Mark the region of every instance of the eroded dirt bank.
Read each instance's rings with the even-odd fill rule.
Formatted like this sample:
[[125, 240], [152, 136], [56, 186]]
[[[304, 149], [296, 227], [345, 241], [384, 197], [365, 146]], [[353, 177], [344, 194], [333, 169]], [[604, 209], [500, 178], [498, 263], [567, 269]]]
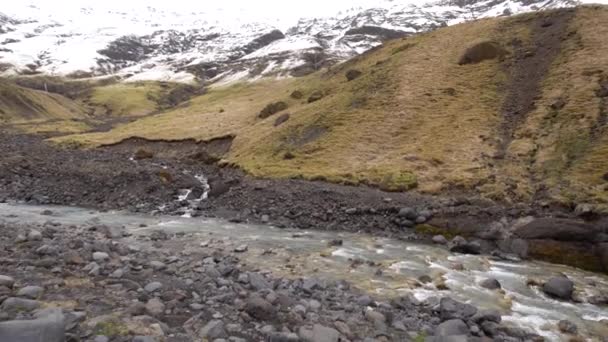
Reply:
[[[363, 231], [405, 239], [430, 241], [433, 236], [442, 235], [448, 239], [460, 235], [468, 239], [461, 249], [471, 253], [492, 252], [497, 254], [510, 253], [520, 257], [532, 257], [599, 271], [608, 270], [608, 220], [591, 212], [545, 207], [536, 204], [508, 206], [476, 198], [454, 196], [443, 198], [425, 196], [413, 193], [386, 193], [376, 189], [297, 180], [271, 180], [253, 179], [232, 168], [220, 168], [213, 164], [229, 146], [229, 141], [218, 141], [207, 145], [184, 142], [167, 143], [163, 142], [130, 141], [126, 144], [87, 151], [62, 149], [47, 144], [37, 137], [3, 133], [0, 144], [3, 154], [0, 160], [0, 200], [16, 200], [39, 204], [60, 204], [85, 206], [102, 209], [125, 209], [133, 211], [228, 218], [233, 221], [269, 223], [279, 227], [311, 228], [325, 230]], [[207, 190], [201, 175], [211, 187], [206, 200], [199, 200]]]

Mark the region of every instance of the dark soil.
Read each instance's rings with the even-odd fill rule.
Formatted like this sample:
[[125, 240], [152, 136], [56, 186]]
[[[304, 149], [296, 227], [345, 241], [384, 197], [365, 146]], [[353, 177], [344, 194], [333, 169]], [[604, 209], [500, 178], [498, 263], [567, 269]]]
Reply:
[[514, 53], [504, 64], [509, 79], [506, 91], [507, 94], [501, 110], [503, 118], [501, 130], [502, 134], [499, 151], [503, 154], [507, 149], [520, 122], [524, 120], [527, 114], [535, 108], [535, 101], [540, 94], [541, 84], [554, 60], [559, 54], [561, 50], [561, 44], [567, 33], [568, 24], [575, 14], [575, 8], [556, 11], [551, 11], [541, 15], [528, 18], [532, 36], [530, 44], [525, 44], [519, 40], [512, 41]]

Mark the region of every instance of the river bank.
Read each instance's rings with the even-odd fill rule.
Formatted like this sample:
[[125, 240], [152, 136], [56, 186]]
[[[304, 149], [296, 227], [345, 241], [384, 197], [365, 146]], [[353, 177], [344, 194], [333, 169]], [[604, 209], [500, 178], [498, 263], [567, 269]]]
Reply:
[[[4, 251], [0, 271], [3, 287], [0, 297], [2, 320], [8, 320], [10, 326], [27, 327], [31, 330], [64, 325], [69, 341], [169, 341], [188, 341], [203, 338], [214, 341], [417, 341], [434, 336], [435, 340], [502, 341], [601, 339], [608, 331], [608, 310], [601, 300], [608, 292], [608, 277], [557, 265], [502, 261], [495, 258], [450, 253], [444, 246], [433, 247], [360, 233], [355, 234], [274, 228], [263, 225], [239, 224], [221, 220], [109, 212], [70, 207], [0, 204], [0, 248]], [[573, 281], [572, 299], [557, 299], [546, 293], [545, 284], [563, 274]], [[0, 338], [6, 332], [0, 322]], [[488, 281], [498, 284], [498, 288], [489, 286]]]
[[480, 246], [473, 246], [475, 252], [509, 254], [522, 258], [531, 258], [565, 264], [600, 272], [608, 271], [608, 219], [583, 206], [575, 210], [538, 203], [530, 204], [506, 205], [474, 197], [457, 196], [437, 197], [411, 193], [389, 193], [365, 186], [351, 186], [299, 180], [268, 180], [252, 178], [235, 169], [219, 166], [212, 156], [226, 150], [222, 141], [205, 144], [138, 141], [92, 150], [58, 148], [44, 142], [41, 137], [4, 132], [0, 147], [5, 152], [0, 160], [0, 201], [17, 200], [32, 204], [74, 205], [100, 209], [124, 209], [135, 212], [224, 218], [236, 222], [264, 223], [277, 226], [307, 229], [360, 232], [403, 239], [429, 242], [438, 234], [449, 240], [459, 235]]

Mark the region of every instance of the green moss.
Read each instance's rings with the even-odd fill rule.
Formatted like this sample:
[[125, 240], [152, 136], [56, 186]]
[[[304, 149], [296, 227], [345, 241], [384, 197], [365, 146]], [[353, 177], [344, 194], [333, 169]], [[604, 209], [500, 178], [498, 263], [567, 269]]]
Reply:
[[418, 184], [416, 175], [408, 171], [403, 171], [399, 172], [394, 172], [386, 174], [383, 178], [379, 185], [379, 188], [385, 191], [393, 192], [397, 192], [406, 191], [416, 188]]
[[438, 227], [428, 224], [417, 224], [415, 228], [416, 233], [431, 236], [442, 235], [448, 239], [451, 239], [460, 234], [456, 231]]
[[98, 323], [94, 329], [94, 335], [101, 335], [113, 337], [114, 336], [121, 336], [128, 335], [129, 331], [127, 327], [116, 319]]

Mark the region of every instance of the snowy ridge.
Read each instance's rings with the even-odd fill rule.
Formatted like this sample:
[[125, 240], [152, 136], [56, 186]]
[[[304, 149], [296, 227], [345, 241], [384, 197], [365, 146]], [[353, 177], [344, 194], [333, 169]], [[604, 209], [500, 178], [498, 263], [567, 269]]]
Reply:
[[245, 20], [236, 13], [228, 15], [220, 11], [176, 12], [148, 7], [116, 10], [107, 8], [73, 7], [58, 14], [50, 9], [24, 4], [13, 4], [0, 15], [0, 74], [39, 74], [85, 77], [113, 74], [124, 77], [125, 81], [153, 80], [187, 82], [199, 81], [225, 83], [245, 79], [256, 79], [262, 77], [281, 77], [305, 75], [320, 68], [352, 57], [380, 44], [385, 40], [479, 18], [500, 16], [545, 9], [579, 5], [579, 0], [441, 0], [419, 5], [388, 0], [368, 1], [369, 5], [348, 9], [336, 14], [330, 13], [291, 22], [270, 18], [256, 18]]

